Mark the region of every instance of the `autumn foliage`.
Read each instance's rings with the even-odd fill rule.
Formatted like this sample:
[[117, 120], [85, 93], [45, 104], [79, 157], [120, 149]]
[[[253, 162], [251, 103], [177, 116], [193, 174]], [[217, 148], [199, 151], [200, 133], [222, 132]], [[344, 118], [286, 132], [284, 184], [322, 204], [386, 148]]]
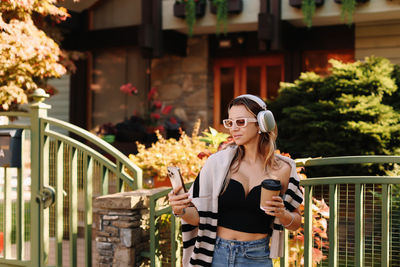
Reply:
[[27, 95], [37, 88], [43, 86], [44, 81], [49, 78], [59, 77], [65, 73], [66, 69], [60, 62], [61, 51], [57, 43], [42, 30], [37, 27], [34, 17], [46, 17], [59, 21], [65, 20], [69, 16], [66, 9], [55, 5], [56, 0], [2, 0], [0, 3], [0, 64], [0, 110], [7, 110], [23, 103], [27, 103]]
[[200, 122], [198, 121], [194, 127], [192, 134], [192, 136], [189, 136], [183, 131], [179, 140], [173, 139], [166, 139], [157, 131], [157, 135], [158, 141], [149, 148], [146, 148], [143, 144], [138, 144], [138, 154], [129, 156], [130, 160], [142, 169], [144, 177], [153, 177], [161, 181], [167, 179], [167, 166], [175, 166], [179, 167], [185, 182], [193, 181], [196, 177], [204, 163], [207, 157], [198, 156], [202, 153], [207, 150], [207, 143], [200, 141], [199, 130]]

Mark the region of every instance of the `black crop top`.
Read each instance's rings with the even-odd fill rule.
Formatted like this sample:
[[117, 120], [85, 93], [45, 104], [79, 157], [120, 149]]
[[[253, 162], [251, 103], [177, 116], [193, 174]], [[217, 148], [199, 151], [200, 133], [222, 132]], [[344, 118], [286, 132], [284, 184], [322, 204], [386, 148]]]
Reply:
[[260, 209], [260, 201], [261, 185], [253, 187], [245, 198], [245, 190], [242, 185], [238, 180], [230, 179], [228, 186], [224, 193], [219, 196], [218, 203], [218, 225], [234, 230], [250, 233], [271, 233], [271, 224], [274, 218], [273, 216], [268, 215]]

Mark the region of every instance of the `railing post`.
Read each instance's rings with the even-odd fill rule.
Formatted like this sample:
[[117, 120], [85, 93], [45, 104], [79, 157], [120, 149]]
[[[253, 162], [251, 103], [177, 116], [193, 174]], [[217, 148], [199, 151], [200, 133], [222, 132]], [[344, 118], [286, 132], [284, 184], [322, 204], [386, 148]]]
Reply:
[[389, 184], [383, 184], [382, 187], [382, 205], [381, 220], [382, 226], [381, 224], [382, 240], [382, 249], [381, 266], [389, 266], [390, 240], [390, 219], [391, 195], [390, 191], [391, 189], [391, 185]]
[[11, 252], [12, 224], [12, 213], [11, 190], [11, 168], [5, 167], [3, 168], [4, 172], [4, 190], [3, 219], [4, 227], [3, 225], [4, 236], [3, 234], [4, 240], [4, 257], [7, 259], [11, 258]]
[[355, 213], [356, 211], [355, 222], [355, 238], [356, 236], [355, 245], [355, 261], [356, 267], [360, 267], [364, 266], [363, 262], [364, 258], [364, 230], [363, 211], [364, 185], [362, 184], [356, 184], [355, 199], [356, 208]]
[[64, 211], [63, 213], [64, 207], [64, 202], [63, 204], [64, 196], [63, 184], [64, 178], [64, 146], [63, 142], [57, 141], [55, 145], [56, 149], [55, 165], [56, 167], [56, 201], [55, 205], [56, 225], [55, 234], [56, 232], [56, 267], [62, 267], [63, 258], [62, 251], [63, 231]]
[[45, 248], [42, 246], [44, 237], [42, 229], [44, 224], [49, 222], [43, 221], [44, 215], [44, 209], [42, 209], [40, 204], [41, 196], [40, 192], [43, 186], [43, 165], [44, 164], [42, 157], [42, 149], [41, 145], [43, 140], [41, 125], [41, 118], [47, 117], [47, 111], [50, 107], [49, 105], [42, 103], [49, 95], [42, 89], [36, 89], [33, 95], [33, 102], [30, 106], [31, 122], [31, 199], [30, 203], [31, 207], [31, 247], [31, 261], [40, 267], [45, 266]]
[[311, 267], [312, 265], [312, 251], [313, 245], [312, 224], [312, 203], [313, 187], [311, 186], [306, 186], [305, 188], [304, 201], [304, 266], [307, 267]]
[[288, 244], [289, 240], [289, 231], [286, 229], [284, 229], [284, 256], [280, 258], [280, 267], [288, 267], [289, 252], [289, 248]]
[[329, 204], [330, 208], [329, 225], [329, 266], [332, 267], [336, 267], [337, 265], [338, 246], [337, 242], [337, 238], [338, 230], [337, 231], [338, 223], [338, 212], [337, 214], [338, 206], [337, 202], [338, 200], [338, 185], [336, 184], [333, 184], [329, 185]]

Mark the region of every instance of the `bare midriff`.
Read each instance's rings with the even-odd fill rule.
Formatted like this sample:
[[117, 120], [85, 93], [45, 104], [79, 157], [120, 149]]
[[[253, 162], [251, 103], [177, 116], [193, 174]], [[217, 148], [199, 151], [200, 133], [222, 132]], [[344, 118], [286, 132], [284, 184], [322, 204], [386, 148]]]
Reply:
[[268, 234], [258, 233], [249, 233], [233, 230], [225, 227], [219, 226], [218, 225], [217, 232], [217, 236], [223, 239], [228, 240], [246, 241], [250, 241], [262, 239], [268, 236]]

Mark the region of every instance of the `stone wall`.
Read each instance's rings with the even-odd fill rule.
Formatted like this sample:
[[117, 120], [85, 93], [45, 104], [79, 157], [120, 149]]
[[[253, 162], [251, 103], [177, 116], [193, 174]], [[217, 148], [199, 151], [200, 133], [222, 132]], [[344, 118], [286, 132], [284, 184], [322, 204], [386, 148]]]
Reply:
[[191, 133], [192, 128], [197, 119], [201, 119], [202, 124], [201, 128], [205, 128], [210, 124], [209, 107], [213, 100], [209, 95], [210, 79], [213, 79], [209, 76], [208, 49], [208, 40], [207, 36], [188, 38], [187, 49], [187, 56], [183, 57], [167, 55], [160, 59], [152, 59], [151, 76], [152, 85], [158, 88], [160, 99], [166, 103], [174, 106], [174, 114], [185, 122], [184, 127], [187, 132]]
[[148, 230], [149, 224], [149, 197], [153, 194], [165, 190], [165, 188], [148, 189], [144, 189], [131, 192], [126, 192], [103, 196], [96, 198], [93, 204], [95, 216], [95, 224], [96, 248], [98, 257], [94, 265], [98, 267], [146, 266], [147, 259], [140, 256], [141, 251], [149, 251], [149, 234]]

